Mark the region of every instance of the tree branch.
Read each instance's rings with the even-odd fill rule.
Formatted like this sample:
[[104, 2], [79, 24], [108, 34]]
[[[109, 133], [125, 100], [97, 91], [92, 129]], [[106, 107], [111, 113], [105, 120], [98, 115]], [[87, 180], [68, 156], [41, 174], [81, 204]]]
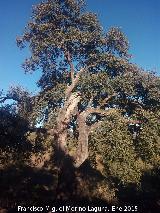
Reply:
[[100, 126], [101, 122], [101, 121], [94, 124], [90, 127], [86, 124], [86, 119], [90, 113], [96, 113], [107, 116], [108, 115], [113, 113], [117, 111], [116, 109], [110, 109], [106, 111], [105, 110], [90, 108], [89, 108], [81, 113], [80, 113], [77, 119], [78, 125], [79, 135], [78, 140], [78, 144], [75, 155], [73, 157], [75, 161], [74, 165], [77, 169], [88, 157], [88, 137], [91, 131], [92, 131], [99, 126]]
[[7, 100], [13, 100], [19, 102], [21, 101], [17, 98], [18, 99], [11, 97], [13, 96], [7, 96], [9, 95], [2, 97], [0, 97], [0, 103], [2, 103], [6, 101]]
[[103, 100], [101, 105], [99, 106], [102, 107], [111, 99], [117, 95], [117, 93], [112, 93], [114, 94], [110, 95], [104, 99]]
[[124, 121], [128, 124], [141, 124], [142, 122], [143, 121], [130, 119], [124, 118], [123, 117], [123, 121]]
[[71, 94], [71, 93], [75, 87], [76, 87], [81, 76], [85, 71], [92, 67], [96, 66], [96, 64], [91, 64], [93, 65], [90, 65], [86, 67], [81, 68], [80, 71], [79, 71], [71, 84], [71, 85], [68, 86], [65, 92], [65, 96], [67, 100], [70, 96]]
[[81, 68], [79, 72], [78, 72], [71, 85], [68, 86], [65, 92], [65, 95], [66, 99], [70, 97], [71, 93], [78, 83], [79, 79], [81, 75], [85, 70], [85, 68]]
[[106, 116], [114, 113], [118, 111], [118, 109], [116, 109], [112, 108], [107, 110], [103, 110], [99, 108], [91, 108], [87, 109], [88, 114], [93, 113], [100, 114]]
[[103, 121], [99, 121], [95, 123], [90, 126], [89, 130], [90, 134], [92, 132], [99, 127], [100, 127]]
[[74, 79], [74, 66], [72, 62], [71, 56], [69, 51], [65, 51], [65, 56], [67, 60], [70, 67], [71, 80], [73, 83]]
[[88, 103], [87, 108], [87, 109], [91, 107], [93, 101], [93, 97], [91, 97]]
[[6, 96], [4, 97], [0, 97], [0, 103], [2, 103], [6, 101], [7, 99], [11, 99]]

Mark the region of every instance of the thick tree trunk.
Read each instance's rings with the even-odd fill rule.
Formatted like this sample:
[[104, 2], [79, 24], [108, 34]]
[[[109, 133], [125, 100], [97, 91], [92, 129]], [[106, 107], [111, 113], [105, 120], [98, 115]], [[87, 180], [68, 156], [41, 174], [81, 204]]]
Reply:
[[73, 165], [73, 159], [68, 155], [61, 155], [61, 162], [59, 168], [58, 176], [58, 180], [56, 192], [56, 200], [59, 202], [69, 201], [73, 198], [74, 194], [76, 191], [76, 183], [75, 168]]
[[57, 144], [60, 149], [65, 153], [68, 154], [66, 145], [67, 141], [67, 134], [68, 124], [70, 123], [72, 116], [76, 114], [77, 112], [77, 106], [80, 100], [80, 97], [76, 94], [78, 93], [75, 93], [71, 95], [70, 96], [66, 101], [63, 108], [60, 111], [57, 120], [56, 134], [57, 136]]
[[[56, 130], [52, 131], [55, 132], [55, 138], [57, 142], [57, 153], [58, 163], [59, 173], [58, 177], [57, 196], [62, 198], [62, 196], [61, 196], [64, 192], [65, 190], [65, 197], [66, 195], [69, 199], [69, 191], [72, 192], [74, 187], [72, 183], [70, 182], [75, 183], [76, 181], [74, 174], [76, 168], [80, 167], [83, 163], [88, 157], [88, 139], [89, 133], [91, 129], [86, 123], [87, 116], [90, 114], [95, 113], [102, 114], [103, 116], [106, 115], [110, 114], [110, 111], [109, 113], [104, 110], [101, 110], [100, 107], [95, 109], [91, 107], [90, 100], [88, 106], [86, 110], [85, 110], [79, 114], [78, 109], [78, 104], [80, 101], [80, 97], [78, 93], [73, 92], [73, 90], [76, 86], [79, 80], [80, 75], [84, 72], [85, 69], [81, 69], [77, 75], [73, 80], [72, 78], [72, 83], [71, 85], [67, 87], [65, 94], [65, 102], [63, 107], [59, 112], [59, 114], [57, 118], [57, 123]], [[79, 134], [78, 141], [78, 145], [74, 156], [69, 156], [68, 150], [67, 147], [67, 136], [68, 126], [71, 120], [72, 116], [75, 116], [73, 115], [77, 115], [78, 129]], [[92, 103], [92, 98], [91, 101]]]
[[79, 134], [78, 141], [78, 145], [77, 149], [76, 154], [74, 157], [75, 161], [74, 165], [77, 169], [88, 157], [88, 137], [89, 133], [88, 129], [89, 130], [87, 125], [86, 124], [86, 120], [88, 113], [85, 111], [81, 113], [78, 117], [78, 128]]
[[58, 175], [57, 194], [57, 201], [62, 201], [69, 200], [75, 190], [75, 177], [74, 172], [75, 174], [75, 168], [73, 165], [73, 159], [71, 155], [70, 157], [68, 152], [67, 145], [67, 136], [68, 124], [70, 123], [72, 116], [76, 114], [77, 112], [77, 106], [80, 100], [80, 97], [75, 93], [71, 94], [65, 102], [64, 106], [60, 111], [57, 119], [56, 136], [55, 138], [57, 143], [56, 152], [56, 161], [58, 169], [59, 170]]
[[[97, 122], [96, 124], [89, 127], [86, 123], [86, 120], [89, 115], [93, 113], [100, 114], [105, 117], [115, 111], [115, 109], [103, 110], [100, 108], [105, 105], [107, 101], [116, 95], [116, 94], [111, 95], [106, 98], [104, 98], [103, 103], [96, 108], [92, 108], [93, 97], [89, 100], [87, 108], [83, 112], [79, 113], [78, 110], [78, 103], [80, 102], [81, 98], [78, 93], [73, 91], [76, 87], [82, 74], [90, 67], [83, 68], [82, 67], [75, 77], [75, 72], [70, 53], [65, 51], [65, 56], [70, 66], [71, 80], [72, 83], [66, 88], [64, 102], [64, 106], [60, 110], [57, 119], [57, 126], [53, 131], [54, 135], [54, 139], [56, 139], [57, 144], [56, 148], [57, 154], [57, 167], [59, 171], [58, 177], [57, 194], [57, 199], [59, 196], [61, 200], [65, 196], [69, 199], [69, 195], [74, 191], [74, 183], [76, 182], [75, 175], [75, 170], [83, 164], [88, 157], [88, 137], [90, 133], [94, 128], [102, 122]], [[70, 156], [67, 147], [67, 136], [68, 126], [70, 123], [73, 115], [77, 115], [78, 130], [79, 134], [78, 139], [78, 145], [75, 154], [72, 156]], [[65, 193], [64, 196], [61, 195]], [[94, 66], [96, 65], [92, 65], [92, 67]]]

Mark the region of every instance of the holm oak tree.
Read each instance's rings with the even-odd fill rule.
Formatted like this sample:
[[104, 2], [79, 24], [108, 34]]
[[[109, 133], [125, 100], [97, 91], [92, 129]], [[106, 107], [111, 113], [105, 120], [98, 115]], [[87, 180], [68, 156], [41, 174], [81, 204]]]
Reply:
[[[129, 43], [121, 28], [115, 27], [110, 28], [108, 32], [104, 32], [95, 13], [86, 11], [84, 0], [46, 0], [34, 6], [32, 12], [32, 16], [25, 29], [23, 35], [17, 37], [17, 45], [21, 48], [28, 47], [31, 53], [30, 57], [26, 59], [23, 65], [25, 72], [32, 72], [40, 69], [42, 75], [37, 84], [41, 90], [36, 96], [30, 97], [30, 105], [27, 117], [31, 126], [36, 126], [39, 121], [48, 131], [52, 136], [52, 141], [60, 151], [64, 153], [64, 156], [70, 156], [73, 161], [74, 168], [80, 167], [88, 158], [95, 166], [98, 161], [96, 156], [100, 156], [103, 167], [104, 175], [111, 175], [118, 178], [124, 182], [138, 181], [146, 163], [151, 166], [159, 163], [160, 121], [160, 79], [154, 72], [147, 72], [130, 61], [131, 56], [129, 53]], [[62, 165], [65, 158], [60, 160]]]

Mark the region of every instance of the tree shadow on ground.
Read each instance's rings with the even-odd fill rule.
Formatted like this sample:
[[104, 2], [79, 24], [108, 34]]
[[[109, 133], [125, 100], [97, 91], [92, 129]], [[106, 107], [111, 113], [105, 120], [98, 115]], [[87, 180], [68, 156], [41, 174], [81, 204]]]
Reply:
[[[54, 161], [57, 166], [59, 169], [57, 186], [56, 191], [56, 198], [55, 202], [58, 204], [59, 203], [66, 203], [74, 205], [85, 205], [88, 203], [95, 205], [102, 203], [104, 203], [108, 204], [102, 199], [98, 199], [93, 197], [90, 193], [97, 184], [100, 181], [104, 180], [104, 176], [97, 170], [91, 167], [90, 162], [86, 160], [78, 169], [73, 166], [73, 160], [69, 155], [65, 155], [61, 150], [55, 150], [54, 157]], [[61, 159], [60, 161], [58, 160]]]
[[[93, 191], [93, 189], [99, 181], [103, 181], [105, 178], [100, 172], [92, 168], [88, 160], [78, 169], [73, 168], [73, 160], [69, 157], [65, 155], [65, 160], [59, 171], [57, 169], [44, 169], [46, 168], [38, 169], [32, 168], [28, 166], [13, 166], [0, 170], [0, 187], [1, 191], [0, 196], [0, 205], [3, 209], [7, 209], [7, 212], [17, 212], [17, 206], [65, 206], [106, 206], [111, 209], [112, 202], [108, 202], [102, 198], [99, 198], [90, 194], [89, 183]], [[134, 210], [135, 204], [138, 208], [138, 212], [153, 213], [151, 212], [158, 213], [160, 208], [160, 181], [159, 170], [155, 169], [144, 173], [141, 180], [141, 188], [138, 189], [136, 185], [132, 184], [125, 186], [119, 185], [116, 195], [119, 201], [116, 205], [125, 206], [132, 206]], [[89, 191], [85, 194], [86, 189]]]
[[158, 169], [152, 169], [152, 170], [144, 172], [144, 173], [141, 178], [141, 184], [138, 188], [136, 185], [132, 184], [130, 184], [126, 186], [119, 185], [118, 189], [117, 194], [116, 194], [120, 202], [124, 205], [128, 205], [132, 206], [135, 205], [138, 207], [139, 211], [139, 212], [152, 213], [156, 213], [160, 212], [160, 170]]
[[[0, 141], [0, 146], [2, 153], [7, 153], [10, 158], [5, 155], [0, 168], [0, 212], [2, 212], [1, 208], [11, 212], [17, 212], [17, 206], [44, 206], [48, 205], [53, 206], [53, 202], [56, 205], [68, 204], [73, 205], [84, 205], [93, 204], [97, 205], [106, 202], [101, 199], [94, 198], [89, 197], [89, 194], [85, 194], [86, 188], [85, 184], [88, 180], [93, 183], [100, 179], [101, 174], [90, 166], [89, 162], [84, 163], [79, 169], [75, 169], [73, 165], [73, 159], [61, 151], [54, 147], [54, 152], [51, 161], [49, 162], [50, 166], [48, 168], [45, 164], [42, 168], [38, 168], [27, 166], [33, 150], [32, 144], [27, 139], [25, 135], [29, 131], [28, 122], [24, 119], [17, 115], [16, 116], [8, 111], [3, 111], [0, 115], [1, 122]], [[41, 134], [47, 133], [41, 129], [35, 132], [37, 133], [36, 141], [36, 152], [40, 152], [43, 151], [43, 142], [41, 139]], [[13, 148], [13, 154], [9, 153]]]
[[[60, 168], [54, 167], [52, 169], [48, 169], [44, 167], [40, 169], [33, 168], [28, 166], [11, 166], [0, 170], [0, 207], [7, 210], [7, 212], [17, 212], [17, 206], [61, 206], [66, 205], [79, 206], [83, 206], [92, 205], [90, 206], [109, 205], [106, 201], [100, 198], [94, 197], [89, 197], [89, 194], [84, 193], [87, 187], [85, 184], [87, 180], [94, 182], [99, 180], [103, 178], [101, 174], [90, 166], [89, 162], [83, 163], [85, 164], [78, 169], [75, 169], [73, 165], [73, 160], [68, 156], [63, 156], [63, 163], [61, 163]], [[59, 156], [60, 157], [60, 153], [57, 153]]]
[[51, 202], [53, 199], [54, 184], [56, 183], [56, 179], [55, 175], [50, 172], [46, 170], [40, 170], [34, 169], [30, 167], [17, 167], [11, 166], [13, 167], [10, 167], [0, 171], [0, 187], [1, 191], [0, 196], [0, 206], [4, 208], [13, 208], [18, 205], [26, 206], [35, 205], [43, 205], [47, 202]]
[[[92, 167], [89, 161], [86, 161], [79, 169], [74, 168], [72, 158], [54, 147], [54, 152], [50, 163], [51, 167], [44, 166], [40, 169], [27, 166], [26, 167], [25, 160], [30, 156], [31, 146], [24, 136], [28, 129], [27, 122], [19, 117], [15, 117], [9, 114], [1, 114], [0, 117], [3, 122], [5, 117], [6, 121], [1, 123], [0, 140], [0, 147], [5, 150], [9, 145], [11, 148], [16, 147], [13, 158], [18, 158], [17, 164], [12, 165], [8, 167], [4, 166], [0, 170], [0, 206], [4, 209], [8, 209], [8, 212], [17, 212], [17, 205], [26, 206], [44, 206], [63, 205], [84, 206], [88, 205], [95, 206], [109, 206], [113, 203], [107, 201], [100, 197], [99, 198], [90, 192], [96, 189], [98, 183], [107, 179], [97, 170]], [[160, 207], [160, 170], [155, 169], [144, 173], [141, 180], [141, 188], [137, 190], [137, 186], [133, 184], [125, 187], [121, 185], [117, 186], [118, 190], [116, 194], [119, 201], [119, 205], [137, 205], [142, 212], [158, 212], [158, 208]], [[44, 141], [36, 141], [39, 145], [36, 151], [40, 152], [43, 147], [40, 143]], [[116, 181], [109, 177], [109, 182], [105, 184], [116, 184]], [[27, 154], [22, 163], [20, 152]]]
[[[43, 169], [39, 170], [33, 169], [29, 167], [18, 168], [14, 167], [11, 167], [0, 171], [0, 187], [1, 191], [0, 196], [0, 205], [2, 209], [7, 209], [7, 212], [17, 212], [17, 207], [20, 206], [28, 207], [29, 206], [61, 206], [66, 205], [79, 206], [83, 206], [92, 205], [90, 206], [108, 205], [104, 200], [96, 198], [91, 199], [80, 194], [76, 194], [75, 189], [75, 182], [71, 183], [72, 179], [67, 178], [67, 180], [61, 179], [59, 181], [60, 186], [58, 186], [58, 182], [56, 174], [52, 173], [49, 171]], [[57, 186], [59, 187], [58, 190], [60, 191], [57, 191]], [[62, 176], [58, 178], [65, 178]], [[71, 184], [72, 185], [66, 185]]]

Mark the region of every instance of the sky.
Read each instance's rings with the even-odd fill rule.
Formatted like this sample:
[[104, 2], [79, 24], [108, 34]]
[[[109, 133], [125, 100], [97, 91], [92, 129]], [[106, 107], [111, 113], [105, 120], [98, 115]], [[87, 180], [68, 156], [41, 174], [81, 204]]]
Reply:
[[[141, 67], [147, 70], [153, 70], [160, 74], [160, 4], [160, 0], [86, 0], [87, 4], [87, 9], [97, 13], [104, 30], [107, 31], [112, 26], [121, 27], [123, 31], [126, 35], [130, 43], [130, 52], [133, 56], [132, 61]], [[5, 92], [10, 86], [17, 85], [21, 85], [30, 91], [34, 93], [38, 91], [36, 83], [40, 76], [39, 70], [32, 74], [24, 74], [24, 70], [21, 66], [24, 60], [29, 54], [29, 50], [20, 50], [16, 44], [16, 36], [21, 35], [27, 22], [29, 21], [32, 9], [32, 5], [37, 4], [41, 0], [1, 0], [0, 5], [0, 91], [2, 88]]]

